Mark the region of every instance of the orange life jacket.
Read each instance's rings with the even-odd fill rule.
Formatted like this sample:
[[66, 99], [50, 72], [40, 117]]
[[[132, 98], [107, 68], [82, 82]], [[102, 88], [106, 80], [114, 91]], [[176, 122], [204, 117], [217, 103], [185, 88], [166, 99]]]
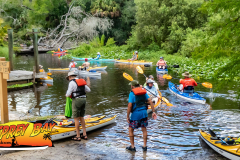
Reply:
[[75, 63], [72, 63], [71, 68], [75, 68]]
[[184, 85], [183, 86], [183, 88], [190, 86], [197, 86], [197, 83], [194, 79], [190, 78], [185, 78], [187, 79], [182, 79], [180, 80], [180, 84]]
[[165, 66], [166, 64], [166, 62], [164, 60], [162, 61], [159, 60], [157, 63], [158, 66]]
[[138, 87], [133, 89], [132, 88], [133, 93], [138, 96], [139, 95], [143, 95], [147, 93], [147, 92], [144, 88]]

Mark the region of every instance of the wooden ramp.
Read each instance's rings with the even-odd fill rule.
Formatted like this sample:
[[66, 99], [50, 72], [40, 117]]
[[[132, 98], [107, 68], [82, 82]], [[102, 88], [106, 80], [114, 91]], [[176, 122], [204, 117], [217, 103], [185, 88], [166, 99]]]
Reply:
[[8, 78], [7, 82], [16, 81], [23, 81], [36, 79], [41, 78], [47, 77], [47, 73], [35, 73], [32, 71], [31, 71], [15, 70], [13, 71], [11, 71], [9, 75], [9, 80]]

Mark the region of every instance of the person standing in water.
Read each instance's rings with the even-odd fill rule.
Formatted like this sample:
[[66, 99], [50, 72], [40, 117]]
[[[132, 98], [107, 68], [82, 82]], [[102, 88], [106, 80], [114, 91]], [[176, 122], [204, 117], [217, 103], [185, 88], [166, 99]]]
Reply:
[[[72, 117], [74, 118], [76, 131], [77, 135], [75, 136], [77, 137], [71, 138], [76, 141], [81, 141], [81, 138], [85, 140], [87, 140], [87, 136], [86, 131], [84, 116], [85, 115], [86, 97], [86, 92], [90, 92], [91, 91], [86, 82], [84, 79], [78, 79], [76, 78], [77, 74], [74, 72], [69, 72], [67, 77], [66, 78], [69, 82], [68, 89], [66, 93], [66, 97], [71, 97], [72, 99]], [[81, 125], [83, 130], [83, 135], [84, 136], [80, 137], [79, 124], [79, 120], [81, 121]]]
[[[148, 126], [148, 118], [147, 109], [149, 103], [153, 112], [152, 115], [152, 116], [155, 120], [157, 117], [157, 115], [156, 115], [154, 106], [152, 102], [145, 89], [141, 87], [140, 86], [138, 82], [139, 81], [134, 80], [129, 83], [129, 85], [131, 85], [132, 90], [129, 95], [128, 107], [127, 112], [127, 121], [129, 125], [129, 133], [130, 141], [131, 145], [128, 147], [126, 147], [126, 149], [132, 151], [136, 151], [136, 149], [134, 143], [134, 129], [136, 129], [140, 127], [142, 128], [144, 143], [142, 147], [143, 151], [147, 151], [147, 131], [146, 127]], [[130, 118], [130, 113], [132, 113], [131, 116]]]

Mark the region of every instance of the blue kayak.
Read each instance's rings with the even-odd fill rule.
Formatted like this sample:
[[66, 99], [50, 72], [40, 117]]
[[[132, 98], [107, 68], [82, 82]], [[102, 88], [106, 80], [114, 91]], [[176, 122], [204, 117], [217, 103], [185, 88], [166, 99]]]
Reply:
[[[172, 82], [168, 82], [169, 90], [175, 95], [188, 101], [191, 102], [197, 103], [204, 104], [206, 103], [206, 99], [202, 98], [199, 94], [195, 92], [191, 95], [187, 94], [189, 93], [184, 93], [178, 90]], [[177, 87], [179, 86], [178, 84]]]
[[167, 74], [168, 73], [168, 69], [159, 69], [158, 65], [156, 68], [156, 72], [160, 74]]
[[[89, 62], [90, 61], [110, 61], [114, 62], [116, 60], [112, 59], [97, 59], [91, 58], [87, 58]], [[79, 61], [85, 61], [86, 58], [82, 58], [72, 57], [74, 60]]]

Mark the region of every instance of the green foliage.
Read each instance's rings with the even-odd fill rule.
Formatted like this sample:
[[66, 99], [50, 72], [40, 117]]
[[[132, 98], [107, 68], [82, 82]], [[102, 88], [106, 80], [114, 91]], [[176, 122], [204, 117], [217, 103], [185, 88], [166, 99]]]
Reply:
[[6, 44], [7, 42], [6, 38], [7, 36], [7, 32], [8, 26], [3, 26], [3, 21], [4, 23], [3, 19], [0, 18], [0, 46], [2, 46]]
[[0, 46], [0, 57], [5, 57], [6, 59], [7, 61], [9, 57], [8, 51], [8, 47], [6, 46]]
[[96, 47], [97, 48], [101, 46], [101, 41], [99, 37], [97, 37], [95, 38], [89, 42], [91, 46]]
[[21, 84], [17, 84], [9, 86], [7, 86], [8, 89], [13, 88], [20, 88], [30, 86], [34, 84], [31, 82], [29, 83]]
[[109, 46], [107, 47], [115, 45], [115, 43], [114, 38], [108, 38], [107, 43], [106, 41], [106, 46]]
[[202, 23], [206, 21], [204, 15], [199, 12], [198, 13], [198, 9], [201, 5], [202, 1], [197, 2], [184, 0], [150, 0], [146, 1], [140, 0], [135, 0], [136, 5], [137, 7], [137, 11], [136, 15], [137, 25], [133, 29], [132, 33], [132, 37], [128, 40], [128, 44], [129, 44], [131, 48], [141, 48], [145, 49], [146, 48], [153, 43], [154, 43], [163, 49], [168, 53], [176, 53], [180, 47], [183, 40], [185, 40], [186, 32], [187, 27], [192, 29], [200, 27]]
[[105, 39], [105, 35], [102, 35], [101, 38], [100, 46], [104, 46]]

